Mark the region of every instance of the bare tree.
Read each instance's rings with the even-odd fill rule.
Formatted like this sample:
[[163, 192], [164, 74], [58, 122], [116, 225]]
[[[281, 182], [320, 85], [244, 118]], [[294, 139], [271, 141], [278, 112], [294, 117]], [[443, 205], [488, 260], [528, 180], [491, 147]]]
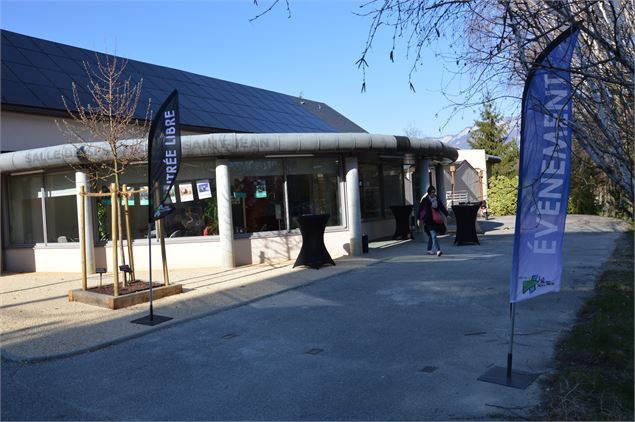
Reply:
[[[136, 111], [140, 98], [143, 80], [133, 83], [130, 77], [125, 77], [127, 60], [107, 55], [101, 56], [97, 54], [95, 64], [83, 62], [88, 79], [87, 91], [90, 97], [88, 104], [82, 104], [80, 89], [74, 81], [72, 85], [73, 101], [69, 104], [69, 100], [62, 96], [65, 107], [71, 119], [58, 122], [58, 126], [66, 133], [81, 154], [86, 143], [93, 141], [103, 141], [106, 145], [104, 153], [112, 155], [113, 161], [91, 160], [87, 155], [85, 166], [93, 170], [91, 177], [102, 180], [114, 180], [118, 189], [120, 185], [119, 177], [133, 158], [138, 156], [144, 146], [143, 142], [121, 142], [130, 139], [143, 139], [147, 133], [150, 110], [149, 103], [144, 119], [136, 119]], [[97, 152], [96, 156], [104, 155]]]
[[[435, 48], [442, 39], [451, 48], [436, 52], [437, 59], [444, 61], [453, 78], [467, 79], [466, 88], [458, 92], [450, 92], [447, 85], [441, 88], [450, 102], [451, 117], [460, 110], [482, 104], [486, 91], [496, 100], [507, 98], [518, 100], [522, 91], [522, 85], [535, 58], [556, 36], [576, 22], [581, 28], [577, 53], [574, 57], [572, 73], [575, 87], [573, 132], [576, 139], [593, 161], [624, 194], [632, 214], [634, 189], [633, 166], [633, 130], [635, 26], [634, 2], [630, 0], [369, 0], [361, 3], [357, 14], [370, 20], [368, 35], [357, 63], [362, 71], [362, 91], [367, 90], [365, 74], [369, 65], [371, 48], [377, 37], [392, 36], [392, 48], [385, 53], [391, 61], [399, 52], [409, 58], [411, 65], [408, 82], [413, 91], [416, 84], [415, 73], [423, 64], [423, 51]], [[270, 9], [281, 1], [270, 0]]]
[[[391, 60], [402, 45], [413, 63], [408, 81], [414, 90], [414, 72], [421, 63], [423, 50], [432, 46], [442, 38], [448, 39], [452, 50], [437, 54], [453, 67], [456, 77], [468, 77], [470, 82], [464, 91], [456, 93], [459, 99], [454, 102], [455, 111], [482, 102], [482, 92], [491, 92], [494, 98], [519, 97], [523, 82], [536, 56], [558, 35], [576, 22], [581, 28], [577, 51], [572, 66], [574, 89], [574, 136], [589, 156], [625, 194], [632, 215], [634, 185], [633, 172], [633, 107], [635, 39], [634, 35], [635, 15], [632, 1], [624, 0], [372, 0], [363, 5], [359, 14], [372, 19], [365, 47], [357, 63], [365, 71], [371, 46], [383, 27], [390, 27], [393, 43], [388, 55]], [[364, 79], [362, 89], [366, 88]]]
[[[94, 63], [83, 62], [88, 81], [86, 88], [89, 95], [88, 104], [83, 104], [81, 90], [74, 81], [72, 85], [72, 103], [62, 97], [66, 109], [71, 119], [57, 122], [58, 126], [71, 140], [83, 162], [81, 170], [88, 172], [91, 182], [105, 181], [109, 182], [114, 180], [116, 192], [121, 192], [120, 177], [125, 171], [127, 165], [134, 159], [139, 159], [145, 150], [144, 139], [147, 133], [150, 111], [150, 102], [146, 110], [145, 118], [139, 120], [136, 116], [136, 110], [139, 103], [143, 80], [133, 83], [125, 72], [127, 60], [113, 56], [96, 54]], [[89, 156], [83, 152], [87, 143], [93, 141], [103, 141], [91, 144], [94, 153]], [[117, 210], [119, 225], [118, 229], [121, 234], [121, 201], [117, 201]], [[122, 262], [125, 262], [122, 237], [120, 234], [120, 250]], [[104, 160], [93, 158], [106, 156], [112, 159]]]

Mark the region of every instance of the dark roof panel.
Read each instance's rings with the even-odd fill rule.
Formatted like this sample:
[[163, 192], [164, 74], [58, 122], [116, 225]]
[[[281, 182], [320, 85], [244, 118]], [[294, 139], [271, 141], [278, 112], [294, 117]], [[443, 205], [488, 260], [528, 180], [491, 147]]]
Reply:
[[62, 71], [70, 75], [87, 75], [82, 63], [72, 59], [66, 57], [51, 55], [50, 57], [53, 62], [55, 62]]
[[60, 44], [45, 40], [36, 38], [30, 38], [38, 48], [39, 47], [40, 51], [45, 52], [49, 54], [61, 56], [65, 55], [64, 50], [60, 49]]
[[60, 70], [59, 66], [46, 54], [38, 52], [25, 49], [20, 52], [29, 60], [30, 64], [39, 69]]
[[5, 79], [13, 81], [18, 82], [20, 81], [16, 75], [12, 72], [6, 62], [2, 62], [1, 66], [2, 78]]
[[[129, 59], [122, 77], [136, 83], [143, 78], [141, 99], [136, 114], [137, 118], [146, 118], [146, 105], [150, 99], [154, 112], [174, 88], [181, 93], [182, 124], [204, 131], [269, 132], [366, 132], [324, 103], [307, 102], [311, 108], [298, 98], [275, 92]], [[65, 111], [61, 96], [67, 98], [69, 106], [74, 106], [71, 89], [73, 80], [77, 83], [78, 93], [84, 106], [91, 102], [88, 90], [89, 81], [84, 66], [84, 61], [96, 72], [98, 59], [103, 65], [114, 56], [35, 38], [3, 30], [1, 51], [2, 59], [2, 102], [20, 108], [35, 108], [53, 111]]]
[[14, 105], [21, 105], [27, 101], [30, 107], [40, 108], [44, 108], [44, 104], [40, 101], [38, 97], [34, 95], [24, 83], [13, 81], [2, 79], [2, 90], [3, 103]]
[[47, 108], [59, 110], [64, 108], [64, 104], [62, 100], [62, 96], [61, 92], [57, 89], [53, 87], [27, 83], [26, 85], [40, 100], [44, 105]]
[[49, 84], [49, 82], [40, 71], [36, 67], [15, 63], [6, 62], [8, 66], [18, 78], [21, 81], [27, 83], [34, 83], [38, 84], [45, 85]]
[[[2, 62], [8, 62], [24, 64], [26, 65], [30, 65], [30, 63], [26, 57], [21, 53], [19, 49], [5, 42], [2, 43]], [[3, 42], [5, 38], [3, 36]]]

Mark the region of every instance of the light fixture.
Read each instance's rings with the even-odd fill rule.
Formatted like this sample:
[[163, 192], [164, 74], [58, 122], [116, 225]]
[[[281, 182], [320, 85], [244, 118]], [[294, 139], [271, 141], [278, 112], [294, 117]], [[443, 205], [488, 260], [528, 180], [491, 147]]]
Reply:
[[14, 173], [10, 173], [10, 176], [31, 175], [30, 174], [44, 173], [44, 170], [33, 170], [31, 171], [27, 171]]
[[308, 157], [312, 157], [315, 155], [313, 154], [276, 154], [272, 155], [265, 155], [265, 158], [289, 158]]

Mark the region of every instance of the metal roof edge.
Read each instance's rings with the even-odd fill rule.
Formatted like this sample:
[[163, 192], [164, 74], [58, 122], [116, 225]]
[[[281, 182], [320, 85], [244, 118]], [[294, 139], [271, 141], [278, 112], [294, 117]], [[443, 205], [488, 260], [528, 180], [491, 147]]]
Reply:
[[[438, 140], [365, 133], [278, 133], [260, 134], [238, 133], [215, 133], [211, 134], [182, 136], [181, 140], [183, 157], [218, 156], [228, 157], [235, 156], [263, 156], [277, 154], [335, 153], [374, 151], [407, 154], [428, 158], [445, 164], [456, 161], [458, 154], [458, 150]], [[103, 142], [81, 144], [66, 144], [0, 154], [0, 172], [8, 172], [64, 166], [80, 166], [89, 162], [104, 162], [112, 159], [107, 144]], [[147, 139], [133, 139], [121, 141], [137, 147], [124, 149], [130, 153], [124, 159], [147, 160]]]

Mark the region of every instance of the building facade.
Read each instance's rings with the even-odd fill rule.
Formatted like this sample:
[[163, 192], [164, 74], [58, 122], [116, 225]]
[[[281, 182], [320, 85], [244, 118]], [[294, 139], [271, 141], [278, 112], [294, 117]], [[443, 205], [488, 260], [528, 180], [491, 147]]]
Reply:
[[[302, 245], [296, 217], [305, 214], [330, 214], [323, 240], [332, 257], [362, 254], [361, 241], [363, 233], [372, 239], [390, 236], [396, 227], [389, 206], [411, 203], [430, 182], [443, 185], [443, 166], [456, 160], [458, 151], [436, 140], [369, 134], [325, 104], [180, 71], [129, 60], [130, 77], [152, 82], [145, 94], [157, 105], [176, 87], [181, 97], [183, 159], [171, 199], [177, 209], [163, 220], [169, 268], [242, 265], [294, 259]], [[89, 192], [107, 191], [110, 179], [98, 175], [85, 161], [107, 163], [113, 158], [103, 154], [100, 139], [82, 145], [82, 155], [77, 155], [79, 145], [70, 145], [56, 122], [69, 117], [59, 98], [68, 97], [70, 82], [84, 83], [77, 64], [99, 56], [94, 52], [2, 31], [2, 153], [0, 158], [2, 269], [6, 271], [80, 271], [78, 191], [81, 185]], [[85, 198], [88, 270], [111, 265], [110, 198]], [[147, 196], [138, 191], [127, 199], [135, 266], [147, 267]], [[121, 180], [129, 189], [142, 190], [147, 184], [147, 158], [136, 149]], [[145, 140], [132, 140], [138, 144], [145, 150]], [[152, 265], [159, 269], [162, 263], [156, 258]], [[151, 242], [159, 255], [157, 241]]]

